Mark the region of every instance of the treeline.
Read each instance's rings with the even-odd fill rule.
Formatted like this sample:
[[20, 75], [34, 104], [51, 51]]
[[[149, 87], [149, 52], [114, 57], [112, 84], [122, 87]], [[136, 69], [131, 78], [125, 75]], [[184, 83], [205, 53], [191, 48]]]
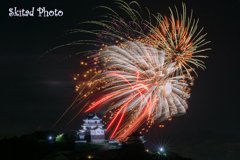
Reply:
[[62, 138], [64, 142], [65, 143], [57, 142], [55, 141], [57, 136], [57, 133], [53, 131], [46, 131], [44, 132], [35, 132], [32, 134], [25, 135], [18, 137], [8, 138], [3, 138], [0, 142], [1, 157], [4, 157], [4, 160], [15, 160], [19, 159], [30, 160], [39, 160], [51, 153], [58, 150], [74, 150], [74, 141], [72, 141], [71, 136], [72, 135], [67, 134]]

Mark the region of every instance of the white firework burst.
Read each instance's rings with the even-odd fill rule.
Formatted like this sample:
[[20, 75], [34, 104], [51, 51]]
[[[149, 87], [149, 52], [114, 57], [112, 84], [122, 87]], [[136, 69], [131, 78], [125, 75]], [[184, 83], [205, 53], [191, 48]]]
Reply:
[[164, 120], [175, 115], [184, 114], [188, 106], [185, 100], [190, 97], [185, 91], [186, 91], [188, 85], [184, 81], [184, 75], [174, 76], [175, 71], [179, 68], [175, 67], [175, 62], [165, 65], [164, 64], [165, 53], [163, 50], [160, 54], [154, 47], [146, 46], [139, 42], [130, 42], [126, 45], [127, 50], [116, 46], [112, 46], [108, 47], [101, 53], [100, 57], [104, 62], [106, 71], [101, 74], [109, 83], [104, 86], [105, 90], [112, 90], [111, 94], [116, 93], [120, 93], [108, 100], [110, 100], [122, 97], [122, 99], [113, 105], [110, 109], [120, 106], [134, 97], [129, 104], [126, 111], [135, 110], [139, 113], [133, 116], [135, 117], [142, 113], [138, 110], [142, 110], [148, 105], [146, 104], [151, 103], [147, 113], [151, 113], [155, 120]]

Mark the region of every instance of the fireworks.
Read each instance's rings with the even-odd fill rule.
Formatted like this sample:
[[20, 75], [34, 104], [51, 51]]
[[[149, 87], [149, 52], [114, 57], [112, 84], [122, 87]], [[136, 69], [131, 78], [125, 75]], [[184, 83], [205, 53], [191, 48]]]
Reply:
[[[102, 106], [106, 102], [112, 103], [106, 112], [111, 112], [110, 119], [108, 124], [107, 131], [112, 131], [110, 139], [124, 140], [132, 131], [136, 131], [143, 123], [153, 124], [155, 122], [160, 122], [167, 119], [172, 120], [173, 116], [181, 115], [185, 113], [188, 106], [186, 101], [190, 96], [188, 84], [192, 85], [194, 80], [190, 73], [193, 71], [197, 76], [194, 66], [205, 69], [204, 62], [197, 58], [207, 58], [207, 56], [196, 54], [209, 49], [198, 49], [208, 43], [204, 38], [207, 34], [201, 35], [202, 30], [197, 31], [198, 20], [196, 21], [192, 19], [192, 13], [190, 17], [186, 17], [186, 7], [183, 3], [183, 13], [179, 14], [176, 7], [176, 14], [174, 17], [172, 10], [170, 16], [153, 15], [156, 21], [155, 25], [151, 23], [151, 16], [148, 17], [149, 21], [143, 19], [140, 13], [129, 6], [134, 3], [141, 9], [138, 3], [134, 1], [128, 4], [121, 0], [115, 1], [123, 11], [131, 18], [127, 21], [112, 9], [105, 6], [97, 7], [106, 9], [112, 12], [100, 16], [97, 18], [104, 18], [97, 21], [89, 21], [84, 23], [97, 25], [103, 28], [102, 30], [91, 30], [91, 31], [79, 29], [70, 31], [69, 33], [82, 32], [96, 35], [96, 40], [82, 40], [76, 41], [70, 44], [78, 44], [93, 45], [99, 49], [87, 51], [90, 55], [86, 58], [90, 59], [87, 63], [82, 61], [80, 64], [86, 66], [94, 66], [83, 75], [84, 79], [91, 77], [89, 81], [75, 87], [79, 94], [76, 99], [63, 115], [72, 107], [80, 104], [85, 101], [86, 103], [73, 119], [83, 110], [88, 112]], [[101, 89], [105, 91], [101, 99], [91, 103], [89, 99], [92, 93]], [[80, 75], [73, 75], [73, 79], [77, 80]], [[93, 77], [90, 73], [95, 73]], [[191, 80], [190, 84], [187, 80]], [[164, 127], [164, 125], [159, 126]]]
[[[84, 24], [93, 25], [98, 29], [91, 30], [79, 29], [73, 29], [68, 31], [67, 34], [75, 33], [79, 32], [82, 33], [95, 35], [96, 39], [87, 39], [75, 41], [55, 48], [71, 45], [92, 45], [94, 49], [77, 53], [83, 55], [84, 53], [95, 54], [106, 47], [112, 45], [116, 45], [124, 47], [125, 42], [132, 41], [139, 41], [145, 44], [150, 44], [159, 50], [165, 50], [166, 54], [165, 63], [177, 62], [174, 64], [179, 67], [179, 72], [186, 72], [188, 77], [193, 81], [194, 80], [190, 73], [193, 72], [197, 75], [194, 67], [205, 69], [206, 68], [201, 58], [206, 58], [209, 56], [202, 55], [198, 55], [199, 52], [210, 50], [209, 48], [201, 49], [201, 47], [208, 43], [204, 38], [206, 34], [201, 35], [203, 28], [198, 31], [198, 20], [192, 19], [192, 12], [189, 18], [187, 16], [185, 3], [182, 4], [183, 11], [181, 15], [175, 6], [176, 14], [174, 15], [170, 7], [170, 16], [166, 15], [161, 15], [159, 12], [157, 15], [151, 14], [149, 9], [147, 7], [148, 14], [143, 14], [142, 10], [139, 4], [134, 1], [128, 4], [121, 0], [115, 0], [115, 5], [116, 3], [121, 12], [118, 12], [112, 8], [105, 6], [98, 6], [97, 9], [103, 9], [107, 12], [98, 16], [97, 15], [97, 20], [92, 20], [79, 23], [84, 26]], [[156, 24], [153, 24], [151, 20], [153, 17]], [[96, 68], [100, 67], [94, 63]]]
[[210, 50], [209, 48], [200, 50], [196, 50], [210, 42], [204, 42], [206, 34], [201, 35], [202, 28], [198, 33], [197, 30], [198, 21], [192, 20], [192, 12], [190, 17], [186, 17], [186, 7], [183, 2], [183, 12], [180, 16], [177, 9], [175, 6], [176, 12], [176, 16], [174, 16], [172, 11], [170, 7], [171, 14], [169, 19], [167, 16], [163, 16], [159, 14], [155, 17], [157, 21], [156, 27], [150, 24], [150, 31], [144, 40], [148, 42], [161, 50], [165, 50], [167, 55], [166, 58], [166, 62], [169, 63], [176, 62], [175, 65], [180, 67], [180, 71], [185, 70], [191, 79], [190, 71], [194, 71], [197, 76], [196, 71], [192, 68], [191, 63], [197, 67], [204, 69], [206, 68], [203, 61], [197, 58], [207, 58], [207, 56], [201, 55], [195, 55], [195, 54], [203, 51]]
[[[127, 20], [126, 20], [117, 13], [112, 9], [108, 7], [104, 6], [100, 6], [96, 8], [104, 8], [110, 11], [112, 11], [111, 12], [105, 15], [99, 16], [98, 19], [103, 17], [103, 20], [93, 21], [86, 22], [89, 23], [95, 24], [99, 25], [104, 28], [104, 29], [99, 32], [100, 31], [94, 31], [94, 32], [97, 36], [96, 40], [103, 42], [107, 40], [110, 41], [112, 40], [112, 45], [116, 43], [125, 42], [131, 40], [129, 41], [133, 41], [135, 40], [146, 30], [148, 25], [145, 20], [144, 21], [141, 15], [142, 9], [141, 8], [137, 2], [133, 1], [129, 4], [121, 0], [117, 0], [114, 2], [118, 5], [118, 9], [119, 8], [128, 15]], [[140, 13], [135, 9], [131, 8], [132, 5], [135, 5], [141, 11]], [[102, 45], [98, 47], [101, 47], [105, 45]], [[150, 17], [150, 12], [149, 15]]]
[[[188, 106], [185, 100], [190, 97], [186, 92], [188, 90], [187, 85], [184, 80], [184, 75], [175, 75], [178, 69], [175, 65], [175, 62], [168, 64], [164, 64], [165, 55], [164, 51], [160, 52], [152, 46], [146, 46], [139, 42], [129, 42], [126, 49], [116, 46], [111, 46], [104, 49], [99, 56], [102, 60], [106, 67], [104, 68], [105, 72], [101, 73], [100, 77], [104, 78], [108, 83], [102, 86], [106, 91], [111, 90], [111, 93], [106, 95], [102, 98], [90, 106], [85, 112], [87, 112], [95, 108], [106, 101], [115, 101], [109, 108], [108, 111], [116, 108], [118, 110], [109, 124], [107, 130], [118, 120], [115, 128], [110, 138], [123, 139], [130, 133], [138, 128], [145, 120], [158, 121], [162, 121], [174, 116], [184, 114]], [[124, 116], [127, 120], [121, 125]], [[117, 133], [118, 127], [120, 129]]]
[[[76, 54], [92, 54], [92, 55], [96, 53], [100, 50], [110, 45], [122, 45], [124, 42], [137, 40], [143, 34], [148, 31], [148, 24], [146, 20], [142, 16], [142, 10], [139, 4], [135, 1], [133, 1], [129, 4], [121, 0], [116, 0], [113, 2], [117, 5], [117, 9], [114, 9], [107, 6], [99, 6], [95, 8], [98, 10], [105, 10], [106, 13], [98, 15], [96, 20], [91, 20], [79, 23], [84, 28], [84, 25], [89, 25], [99, 29], [88, 30], [88, 29], [72, 29], [67, 31], [65, 35], [76, 33], [82, 33], [87, 34], [94, 35], [97, 37], [94, 39], [90, 39], [78, 40], [55, 48], [71, 45], [89, 45], [93, 48], [90, 50], [79, 52]], [[149, 10], [146, 8], [148, 12], [147, 16], [151, 19]], [[120, 12], [115, 11], [119, 10]], [[93, 49], [96, 48], [98, 49]]]
[[[91, 33], [97, 35], [94, 46], [98, 46], [101, 50], [110, 45], [117, 45], [122, 47], [126, 47], [124, 42], [133, 41], [139, 41], [145, 44], [151, 44], [160, 51], [163, 50], [166, 52], [165, 63], [169, 64], [175, 62], [175, 65], [179, 68], [178, 72], [182, 72], [178, 74], [187, 73], [188, 78], [193, 82], [194, 80], [190, 73], [193, 72], [197, 75], [194, 66], [204, 69], [206, 68], [203, 61], [198, 58], [206, 58], [209, 56], [202, 55], [198, 55], [198, 53], [203, 51], [210, 50], [209, 48], [205, 49], [198, 49], [210, 42], [205, 42], [204, 38], [207, 34], [201, 35], [203, 28], [198, 32], [198, 19], [196, 22], [192, 17], [192, 12], [190, 17], [187, 17], [185, 4], [183, 2], [183, 13], [179, 14], [177, 9], [175, 6], [176, 12], [175, 17], [170, 7], [171, 16], [162, 16], [161, 14], [153, 15], [156, 20], [156, 24], [155, 25], [151, 23], [151, 17], [149, 11], [149, 21], [143, 19], [140, 13], [134, 9], [130, 7], [131, 4], [135, 4], [141, 9], [137, 2], [133, 2], [128, 5], [128, 4], [120, 0], [115, 2], [129, 15], [131, 20], [127, 22], [114, 11], [110, 8], [103, 6], [98, 7], [101, 8], [105, 8], [111, 11], [114, 14], [106, 14], [109, 16], [99, 16], [102, 17], [106, 17], [112, 20], [89, 21], [88, 23], [96, 24], [102, 26], [104, 29], [101, 31], [91, 31]], [[108, 45], [104, 44], [108, 41]]]

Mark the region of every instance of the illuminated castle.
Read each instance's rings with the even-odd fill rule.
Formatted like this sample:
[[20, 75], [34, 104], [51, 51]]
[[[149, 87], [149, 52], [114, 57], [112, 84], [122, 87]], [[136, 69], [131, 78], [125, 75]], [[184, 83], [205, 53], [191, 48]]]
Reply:
[[95, 114], [89, 113], [88, 117], [85, 119], [83, 119], [84, 123], [80, 126], [84, 129], [80, 129], [78, 133], [77, 134], [79, 137], [80, 141], [85, 142], [100, 143], [104, 143], [105, 141], [105, 130], [107, 130], [103, 128], [104, 124], [100, 121], [103, 121]]

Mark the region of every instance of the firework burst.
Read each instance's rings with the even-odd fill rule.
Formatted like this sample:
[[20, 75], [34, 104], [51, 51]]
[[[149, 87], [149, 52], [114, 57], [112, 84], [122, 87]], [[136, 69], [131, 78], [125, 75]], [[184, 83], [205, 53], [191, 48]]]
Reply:
[[174, 17], [173, 11], [169, 8], [171, 13], [168, 19], [167, 16], [163, 16], [159, 14], [155, 17], [158, 23], [154, 26], [150, 23], [150, 33], [142, 39], [153, 45], [160, 50], [165, 50], [167, 55], [165, 62], [168, 63], [176, 62], [175, 65], [180, 67], [180, 71], [185, 70], [190, 78], [191, 78], [190, 72], [193, 71], [197, 75], [196, 71], [192, 68], [191, 64], [204, 69], [206, 68], [203, 61], [197, 58], [206, 58], [209, 56], [199, 55], [195, 54], [203, 51], [210, 50], [210, 48], [198, 50], [199, 48], [210, 42], [205, 42], [204, 38], [207, 34], [201, 35], [203, 28], [197, 32], [198, 20], [192, 19], [192, 11], [190, 17], [186, 17], [186, 6], [183, 2], [183, 13], [179, 15], [177, 8], [175, 7], [176, 11], [176, 15]]
[[[168, 64], [164, 64], [165, 55], [164, 51], [160, 52], [150, 45], [146, 46], [139, 42], [129, 42], [127, 45], [127, 49], [116, 46], [111, 46], [106, 48], [100, 53], [99, 57], [105, 67], [103, 71], [100, 75], [101, 79], [105, 79], [106, 83], [103, 87], [105, 92], [109, 90], [112, 92], [94, 103], [84, 112], [87, 112], [108, 101], [115, 101], [107, 110], [111, 110], [116, 109], [115, 113], [108, 125], [107, 131], [114, 123], [116, 126], [110, 138], [121, 139], [125, 139], [128, 134], [138, 129], [143, 122], [147, 120], [156, 121], [163, 121], [174, 116], [184, 114], [188, 106], [185, 100], [190, 97], [187, 93], [188, 89], [187, 84], [184, 80], [184, 75], [175, 75], [178, 69], [175, 65], [175, 62]], [[122, 122], [124, 118], [126, 122]]]

